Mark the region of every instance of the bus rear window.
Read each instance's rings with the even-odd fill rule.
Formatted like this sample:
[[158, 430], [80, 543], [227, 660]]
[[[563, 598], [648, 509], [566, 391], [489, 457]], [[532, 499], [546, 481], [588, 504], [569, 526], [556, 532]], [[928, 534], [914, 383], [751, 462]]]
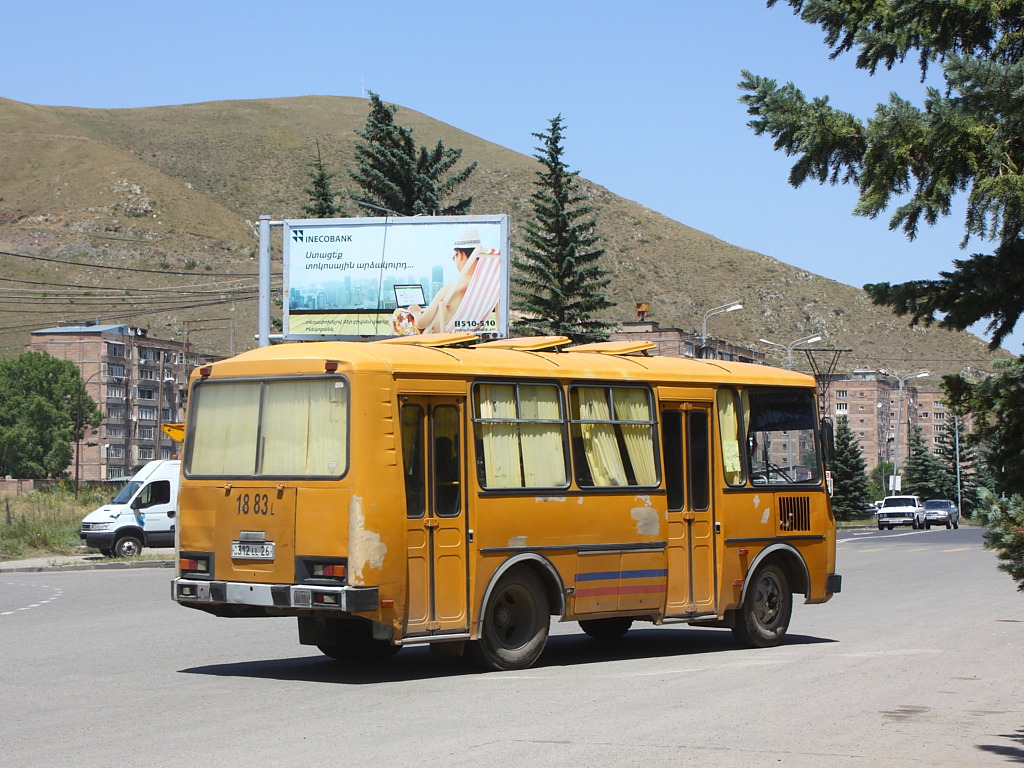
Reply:
[[190, 402], [189, 431], [185, 460], [185, 474], [202, 476], [341, 477], [347, 468], [348, 399], [345, 380], [335, 378], [305, 378], [258, 381], [205, 381], [196, 385]]

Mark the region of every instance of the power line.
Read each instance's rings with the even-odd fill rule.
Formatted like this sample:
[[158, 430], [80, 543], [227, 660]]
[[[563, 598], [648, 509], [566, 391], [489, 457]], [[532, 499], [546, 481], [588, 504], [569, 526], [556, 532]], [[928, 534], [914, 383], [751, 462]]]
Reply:
[[105, 269], [120, 271], [128, 271], [154, 274], [188, 276], [192, 275], [218, 277], [258, 277], [258, 273], [197, 273], [191, 270], [185, 271], [159, 270], [122, 266], [106, 265], [95, 263], [87, 263], [9, 252], [0, 250], [0, 255], [4, 255], [17, 258], [88, 268]]
[[[84, 286], [80, 283], [63, 283], [6, 277], [5, 281], [11, 283], [17, 283], [29, 285], [39, 285], [51, 287], [64, 287], [85, 290], [101, 290], [141, 292], [155, 292], [186, 291], [195, 288], [189, 285], [179, 286], [171, 286], [151, 288], [131, 287], [100, 285], [92, 286]], [[240, 287], [245, 286], [239, 278], [223, 282], [224, 287], [236, 284]], [[217, 292], [219, 283], [207, 284], [205, 288], [200, 291]], [[271, 281], [281, 281], [280, 277], [274, 276]], [[25, 293], [31, 292], [29, 288]]]
[[[143, 307], [135, 307], [130, 310], [108, 314], [111, 323], [119, 321], [130, 321], [135, 317], [161, 313], [229, 304], [253, 301], [257, 300], [258, 296], [241, 298], [232, 298], [174, 306], [158, 307], [150, 309]], [[41, 325], [45, 325], [45, 321], [40, 320], [30, 324], [4, 326], [5, 330], [10, 332], [39, 330]], [[58, 323], [65, 318], [66, 312], [61, 314], [53, 313], [56, 317], [54, 324]], [[16, 310], [0, 310], [6, 313], [13, 312]], [[18, 310], [18, 314], [24, 314], [24, 310]]]

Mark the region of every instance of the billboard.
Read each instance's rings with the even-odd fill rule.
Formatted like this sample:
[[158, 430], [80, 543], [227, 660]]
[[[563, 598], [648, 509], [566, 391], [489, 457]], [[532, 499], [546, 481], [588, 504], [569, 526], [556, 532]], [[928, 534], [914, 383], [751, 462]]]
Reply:
[[283, 222], [284, 285], [283, 337], [292, 340], [335, 338], [376, 338], [436, 332], [474, 332], [485, 338], [500, 338], [508, 336], [509, 298], [508, 215], [489, 216], [401, 217], [292, 220]]

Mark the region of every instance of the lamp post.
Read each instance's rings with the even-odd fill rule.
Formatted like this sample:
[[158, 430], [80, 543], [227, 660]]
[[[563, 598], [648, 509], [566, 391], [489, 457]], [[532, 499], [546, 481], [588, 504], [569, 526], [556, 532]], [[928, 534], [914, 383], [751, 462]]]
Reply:
[[90, 381], [103, 372], [102, 367], [100, 363], [100, 368], [88, 377], [83, 380], [77, 392], [76, 427], [75, 436], [76, 440], [75, 453], [75, 498], [77, 499], [79, 495], [80, 481], [80, 457], [82, 425], [82, 393]]
[[702, 358], [707, 358], [707, 323], [709, 318], [714, 315], [743, 309], [743, 304], [739, 302], [732, 302], [713, 308], [704, 313], [701, 332]]
[[788, 345], [770, 341], [766, 339], [758, 339], [762, 343], [779, 347], [786, 350], [786, 368], [792, 371], [792, 353], [794, 348], [799, 345], [805, 343], [810, 343], [820, 341], [822, 337], [816, 334], [806, 336], [793, 341]]
[[898, 475], [899, 441], [902, 416], [902, 409], [904, 386], [907, 379], [926, 377], [930, 375], [928, 371], [921, 370], [917, 372], [901, 376], [897, 374], [889, 374], [898, 380], [899, 388], [897, 418], [895, 429], [893, 469], [893, 474], [890, 484], [890, 491], [895, 491], [895, 480]]

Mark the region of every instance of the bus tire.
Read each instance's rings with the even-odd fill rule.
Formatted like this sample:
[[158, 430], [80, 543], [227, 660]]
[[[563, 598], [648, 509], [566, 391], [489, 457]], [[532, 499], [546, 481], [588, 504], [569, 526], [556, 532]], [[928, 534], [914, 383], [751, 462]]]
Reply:
[[599, 619], [580, 620], [579, 624], [584, 633], [596, 640], [602, 642], [610, 642], [620, 639], [630, 628], [633, 622], [633, 617], [612, 617]]
[[512, 569], [500, 577], [489, 598], [482, 616], [482, 628], [479, 640], [472, 644], [472, 653], [476, 661], [486, 669], [497, 670], [513, 670], [529, 668], [537, 661], [545, 647], [550, 623], [547, 595], [539, 578], [530, 568], [519, 567]]
[[772, 647], [779, 644], [787, 631], [792, 612], [793, 600], [786, 571], [778, 563], [767, 563], [759, 569], [749, 585], [740, 611], [733, 628], [734, 636], [740, 644], [746, 647]]
[[113, 556], [119, 558], [132, 558], [137, 557], [141, 554], [142, 548], [142, 543], [141, 538], [133, 534], [125, 534], [118, 538], [112, 549]]

